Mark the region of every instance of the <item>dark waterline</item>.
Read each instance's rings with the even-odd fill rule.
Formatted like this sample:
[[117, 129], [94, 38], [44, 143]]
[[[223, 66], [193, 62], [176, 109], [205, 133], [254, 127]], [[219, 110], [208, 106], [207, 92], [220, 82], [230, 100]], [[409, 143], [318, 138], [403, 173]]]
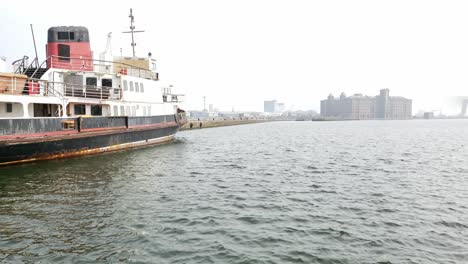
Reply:
[[415, 120], [411, 121], [312, 122], [278, 122], [180, 132], [173, 144], [101, 155], [0, 168], [0, 263], [48, 263], [52, 262], [107, 263], [123, 262], [140, 263], [468, 263], [468, 120]]

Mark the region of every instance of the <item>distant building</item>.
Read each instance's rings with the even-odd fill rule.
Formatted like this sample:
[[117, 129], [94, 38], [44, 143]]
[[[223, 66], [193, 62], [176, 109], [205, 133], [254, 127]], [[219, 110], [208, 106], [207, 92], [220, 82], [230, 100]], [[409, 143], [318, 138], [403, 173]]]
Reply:
[[332, 94], [325, 100], [321, 100], [321, 116], [343, 119], [359, 120], [368, 119], [412, 119], [412, 100], [401, 97], [395, 97], [389, 96], [389, 89], [381, 89], [379, 95], [373, 97], [357, 94], [347, 97], [343, 92], [339, 98], [334, 98]]
[[277, 112], [281, 112], [281, 113], [285, 111], [285, 104], [283, 103], [278, 103], [277, 106]]
[[272, 101], [264, 101], [264, 112], [269, 113], [280, 113], [284, 111], [285, 110], [285, 106], [284, 103], [279, 103], [275, 100], [270, 100]]
[[467, 115], [468, 101], [468, 99], [464, 99], [462, 103], [462, 109], [460, 115], [461, 116], [463, 117]]
[[276, 100], [271, 100], [273, 101], [264, 101], [264, 112], [270, 113], [274, 113], [276, 110]]
[[426, 119], [430, 119], [434, 118], [434, 112], [426, 112], [423, 114], [423, 118]]

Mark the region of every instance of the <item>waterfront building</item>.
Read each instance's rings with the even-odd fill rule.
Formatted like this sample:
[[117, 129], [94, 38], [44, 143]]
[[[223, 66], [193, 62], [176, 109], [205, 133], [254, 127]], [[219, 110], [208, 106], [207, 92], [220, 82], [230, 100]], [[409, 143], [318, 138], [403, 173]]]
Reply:
[[423, 118], [426, 119], [433, 119], [434, 117], [434, 112], [426, 112], [423, 114]]
[[410, 119], [412, 116], [412, 100], [401, 97], [389, 96], [389, 89], [381, 89], [379, 95], [373, 97], [360, 94], [356, 94], [352, 96], [346, 96], [343, 92], [338, 99], [330, 94], [327, 99], [321, 101], [321, 116], [340, 119], [356, 120], [375, 119]]
[[270, 113], [274, 113], [276, 110], [276, 100], [272, 100], [270, 101], [264, 101], [264, 112]]
[[461, 116], [463, 117], [467, 115], [468, 101], [468, 99], [464, 99], [462, 103], [462, 107], [460, 115]]
[[276, 111], [281, 113], [285, 111], [285, 104], [283, 103], [279, 103], [278, 102], [277, 107]]
[[285, 104], [283, 103], [279, 103], [275, 100], [270, 100], [272, 101], [264, 101], [264, 112], [269, 113], [279, 113], [284, 112], [285, 108]]

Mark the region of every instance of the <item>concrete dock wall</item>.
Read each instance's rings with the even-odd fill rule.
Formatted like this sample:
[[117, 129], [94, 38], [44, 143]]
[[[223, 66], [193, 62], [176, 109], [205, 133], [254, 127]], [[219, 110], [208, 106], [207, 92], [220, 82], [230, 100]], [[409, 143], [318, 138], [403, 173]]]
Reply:
[[[271, 120], [204, 120], [200, 121], [194, 120], [190, 120], [180, 129], [183, 130], [189, 130], [205, 128], [209, 128], [225, 126], [241, 125], [246, 124], [250, 124], [266, 122], [271, 122]], [[192, 128], [191, 129], [190, 124], [192, 124]]]

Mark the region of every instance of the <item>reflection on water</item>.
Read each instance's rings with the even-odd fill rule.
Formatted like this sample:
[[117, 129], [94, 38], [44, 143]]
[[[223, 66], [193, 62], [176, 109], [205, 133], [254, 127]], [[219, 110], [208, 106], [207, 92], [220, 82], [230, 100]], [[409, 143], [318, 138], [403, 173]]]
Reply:
[[226, 263], [377, 263], [468, 263], [468, 124], [466, 120], [432, 120], [428, 121], [297, 122], [270, 123], [180, 132], [175, 143], [155, 147], [65, 160], [42, 162], [0, 169], [0, 263], [61, 262]]

